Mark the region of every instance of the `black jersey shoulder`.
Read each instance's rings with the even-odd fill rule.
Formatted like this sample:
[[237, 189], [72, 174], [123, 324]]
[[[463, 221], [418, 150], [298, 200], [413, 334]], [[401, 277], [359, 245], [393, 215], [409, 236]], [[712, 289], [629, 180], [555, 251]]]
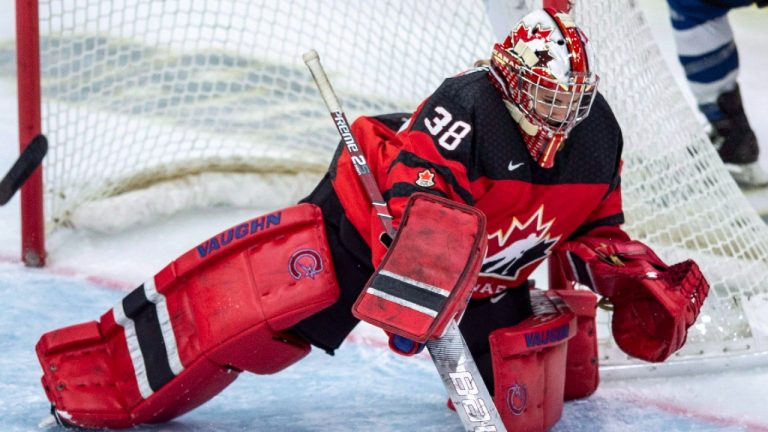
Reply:
[[623, 149], [623, 140], [620, 126], [613, 112], [605, 98], [598, 92], [588, 117], [575, 127], [566, 141], [565, 146], [559, 153], [557, 162], [562, 162], [563, 170], [563, 175], [569, 182], [588, 183], [612, 183], [618, 175], [618, 171]]
[[541, 168], [527, 150], [520, 131], [503, 105], [501, 115], [496, 107], [490, 106], [483, 109], [487, 132], [481, 135], [479, 160], [483, 175], [493, 179], [503, 179], [518, 180], [539, 184], [596, 183], [615, 183], [622, 147], [621, 130], [606, 100], [598, 94], [588, 117], [572, 130], [570, 135], [556, 156], [554, 167], [549, 169]]
[[476, 123], [480, 117], [477, 111], [488, 100], [499, 99], [496, 91], [490, 85], [487, 78], [487, 70], [478, 68], [457, 76], [447, 78], [422, 104], [412, 119], [410, 128], [411, 132], [420, 132], [430, 136], [437, 150], [445, 160], [457, 162], [464, 166], [471, 180], [475, 176], [476, 169], [477, 133], [483, 133], [484, 128]]
[[501, 102], [500, 96], [498, 92], [491, 84], [488, 78], [487, 68], [482, 67], [471, 70], [459, 75], [445, 79], [443, 82], [433, 94], [431, 98], [441, 99], [445, 98], [462, 107], [465, 111], [470, 112], [476, 110], [478, 106], [483, 106], [492, 101]]
[[[518, 150], [513, 142], [513, 136], [518, 135], [517, 126], [511, 118], [498, 90], [492, 85], [486, 68], [479, 68], [462, 75], [446, 79], [430, 99], [437, 103], [451, 104], [463, 113], [463, 119], [472, 125], [472, 134], [468, 145], [461, 156], [461, 160], [467, 168], [467, 172], [470, 182], [486, 175], [504, 160], [508, 161], [514, 157]], [[458, 159], [460, 155], [452, 155], [447, 152], [442, 152], [447, 158]]]

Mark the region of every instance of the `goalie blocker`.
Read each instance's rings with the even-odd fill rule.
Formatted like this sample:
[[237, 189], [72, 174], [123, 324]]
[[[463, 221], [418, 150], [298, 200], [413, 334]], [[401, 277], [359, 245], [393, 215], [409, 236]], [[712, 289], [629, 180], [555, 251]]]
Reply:
[[380, 264], [353, 307], [353, 314], [358, 318], [394, 334], [422, 343], [441, 336], [450, 321], [462, 315], [469, 301], [487, 246], [485, 223], [485, 216], [475, 208], [443, 198], [422, 193], [412, 195], [407, 206], [409, 210], [403, 217], [396, 237]]
[[[204, 403], [228, 386], [243, 371], [267, 375], [281, 371], [310, 353], [310, 344], [293, 330], [298, 323], [339, 302], [340, 291], [321, 209], [313, 204], [305, 203], [247, 221], [215, 236], [178, 258], [108, 311], [97, 321], [75, 325], [44, 334], [35, 348], [43, 371], [42, 384], [59, 423], [88, 428], [125, 428], [144, 423], [166, 422]], [[484, 227], [481, 213], [443, 199], [425, 195], [413, 197], [392, 248], [408, 248], [409, 260], [420, 260], [422, 267], [393, 258], [385, 262], [386, 270], [415, 280], [421, 278], [420, 269], [431, 267], [425, 258], [436, 260], [447, 252], [460, 258], [436, 264], [444, 279], [421, 279], [427, 283], [456, 282], [447, 289], [456, 288], [442, 301], [443, 313], [436, 312], [437, 321], [419, 322], [425, 337], [438, 331], [465, 306], [480, 258], [472, 256], [484, 250]], [[454, 231], [434, 227], [457, 221], [463, 227]], [[442, 254], [436, 254], [434, 248], [442, 246]]]

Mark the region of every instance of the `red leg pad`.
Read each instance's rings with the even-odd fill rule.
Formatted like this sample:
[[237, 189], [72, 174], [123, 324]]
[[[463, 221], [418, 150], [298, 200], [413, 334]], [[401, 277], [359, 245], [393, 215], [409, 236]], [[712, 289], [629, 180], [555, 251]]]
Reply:
[[[99, 322], [89, 322], [50, 332], [43, 336], [37, 346], [37, 352], [47, 369], [42, 379], [43, 386], [49, 399], [57, 408], [58, 415], [69, 423], [85, 427], [114, 428], [125, 428], [150, 419], [157, 422], [171, 419], [206, 401], [221, 391], [237, 377], [238, 372], [226, 369], [203, 358], [183, 371], [165, 386], [142, 403], [139, 397], [128, 398], [128, 394], [138, 395], [138, 390], [134, 382], [131, 360], [112, 356], [112, 341], [102, 339]], [[134, 412], [127, 412], [125, 407], [127, 403], [136, 403]]]
[[[237, 365], [238, 368], [262, 375], [277, 373], [307, 355], [310, 351], [310, 346], [304, 341], [289, 332], [274, 333], [266, 326], [258, 326], [247, 331], [215, 349], [206, 355], [217, 364]], [[263, 357], [268, 353], [268, 358]]]
[[596, 295], [590, 291], [582, 290], [558, 290], [557, 294], [566, 301], [577, 317], [577, 333], [568, 343], [565, 388], [564, 397], [566, 401], [586, 397], [595, 392], [599, 384], [598, 352], [595, 320], [597, 299]]
[[556, 423], [562, 415], [567, 347], [567, 342], [576, 332], [576, 317], [567, 304], [553, 291], [532, 290], [531, 297], [534, 315], [516, 326], [496, 330], [490, 334], [490, 340], [494, 378], [494, 401], [507, 430], [546, 431]]
[[58, 413], [66, 420], [73, 418], [83, 418], [86, 425], [92, 415], [101, 417], [104, 427], [121, 427], [126, 421], [122, 394], [125, 383], [113, 375], [113, 364], [109, 347], [104, 343], [98, 322], [89, 322], [60, 329], [43, 335], [35, 348], [44, 370], [42, 383], [48, 398], [56, 407], [67, 407]]
[[205, 402], [229, 385], [242, 370], [263, 374], [275, 373], [304, 357], [311, 350], [308, 344], [285, 330], [336, 301], [339, 294], [319, 208], [309, 204], [303, 204], [248, 221], [215, 236], [183, 255], [119, 302], [97, 321], [60, 329], [43, 335], [37, 346], [37, 353], [44, 371], [42, 382], [48, 397], [61, 417], [70, 424], [91, 428], [126, 428], [137, 424], [169, 420]]

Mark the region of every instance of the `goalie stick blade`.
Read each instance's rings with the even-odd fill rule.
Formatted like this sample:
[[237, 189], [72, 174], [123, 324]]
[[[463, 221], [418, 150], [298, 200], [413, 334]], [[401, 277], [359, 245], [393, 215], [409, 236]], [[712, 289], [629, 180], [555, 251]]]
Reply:
[[476, 364], [460, 332], [456, 323], [452, 321], [441, 338], [428, 341], [426, 345], [446, 389], [467, 432], [507, 432], [492, 398], [482, 379]]
[[0, 182], [0, 206], [7, 204], [16, 192], [40, 165], [47, 152], [48, 148], [47, 140], [44, 135], [37, 135], [26, 147], [22, 152], [7, 174], [3, 178]]

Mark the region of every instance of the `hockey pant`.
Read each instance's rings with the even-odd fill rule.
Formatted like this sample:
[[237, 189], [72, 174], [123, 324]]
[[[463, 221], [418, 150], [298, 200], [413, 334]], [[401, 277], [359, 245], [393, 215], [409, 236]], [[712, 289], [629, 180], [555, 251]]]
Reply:
[[36, 348], [44, 372], [42, 384], [57, 416], [63, 423], [90, 428], [126, 428], [137, 424], [167, 421], [204, 403], [224, 389], [243, 371], [264, 374], [276, 373], [308, 355], [310, 345], [286, 330], [301, 320], [333, 304], [339, 293], [320, 209], [312, 204], [301, 204], [239, 224], [213, 237], [181, 256], [119, 302], [98, 320], [49, 332], [42, 336]]

